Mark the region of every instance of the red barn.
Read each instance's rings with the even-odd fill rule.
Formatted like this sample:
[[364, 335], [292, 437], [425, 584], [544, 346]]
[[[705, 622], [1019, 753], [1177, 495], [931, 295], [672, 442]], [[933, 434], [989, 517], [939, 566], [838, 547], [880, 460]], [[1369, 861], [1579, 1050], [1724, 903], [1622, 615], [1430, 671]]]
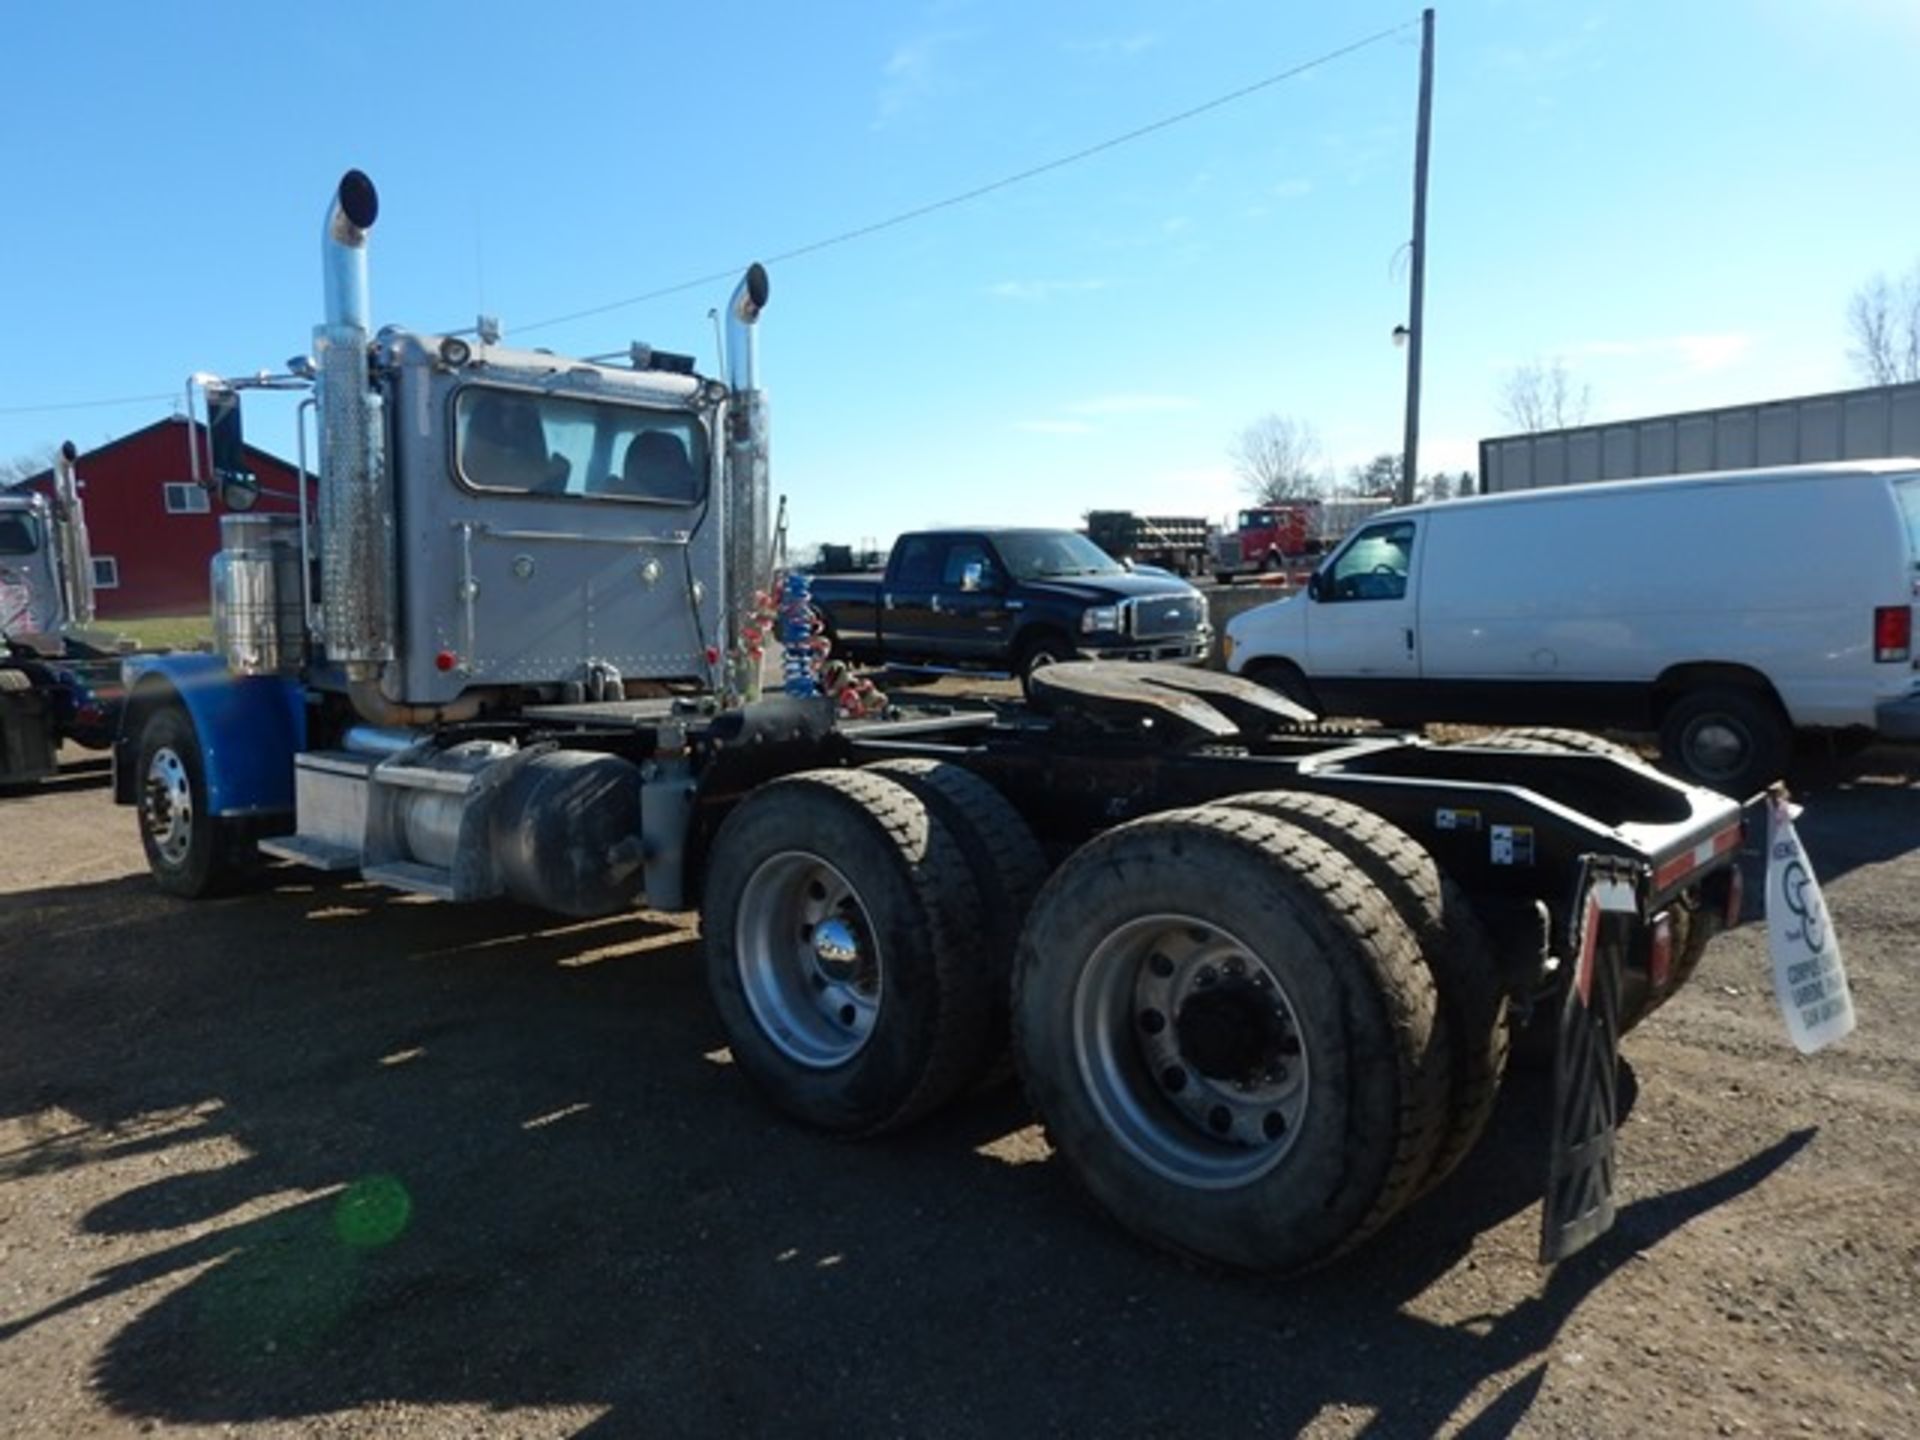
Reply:
[[[208, 563], [220, 547], [219, 518], [226, 511], [218, 496], [192, 483], [186, 419], [176, 414], [79, 456], [75, 463], [94, 557], [96, 612], [101, 621], [208, 614], [209, 608]], [[255, 513], [295, 513], [296, 466], [248, 445], [246, 454], [262, 488]], [[23, 485], [52, 495], [52, 474], [49, 470], [26, 480]], [[202, 456], [202, 474], [206, 473], [205, 427], [195, 425]]]

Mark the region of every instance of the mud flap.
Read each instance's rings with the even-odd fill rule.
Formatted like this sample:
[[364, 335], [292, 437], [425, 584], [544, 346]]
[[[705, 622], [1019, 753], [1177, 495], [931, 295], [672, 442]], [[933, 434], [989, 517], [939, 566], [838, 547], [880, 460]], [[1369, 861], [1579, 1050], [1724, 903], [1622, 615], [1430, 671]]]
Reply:
[[1541, 1232], [1541, 1263], [1554, 1263], [1578, 1252], [1609, 1229], [1616, 1215], [1613, 1195], [1621, 970], [1631, 930], [1639, 912], [1633, 866], [1591, 857], [1583, 865], [1574, 918], [1575, 965], [1562, 1003], [1556, 1048], [1552, 1145]]

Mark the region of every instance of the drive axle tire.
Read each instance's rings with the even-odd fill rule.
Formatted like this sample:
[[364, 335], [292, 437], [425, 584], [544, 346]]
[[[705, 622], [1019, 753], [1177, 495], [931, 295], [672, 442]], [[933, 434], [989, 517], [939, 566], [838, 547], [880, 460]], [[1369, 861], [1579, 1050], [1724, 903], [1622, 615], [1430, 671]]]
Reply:
[[1547, 749], [1558, 752], [1568, 752], [1603, 756], [1645, 768], [1649, 762], [1635, 751], [1624, 745], [1584, 731], [1566, 728], [1541, 726], [1508, 728], [1469, 743], [1486, 748], [1529, 750]]
[[1152, 816], [1114, 828], [1083, 847], [1054, 874], [1036, 903], [1015, 964], [1014, 1045], [1030, 1097], [1056, 1145], [1099, 1206], [1137, 1236], [1181, 1255], [1236, 1268], [1287, 1271], [1329, 1259], [1374, 1231], [1410, 1199], [1431, 1163], [1448, 1094], [1434, 990], [1414, 937], [1385, 898], [1338, 852], [1295, 827], [1249, 811], [1213, 806]]
[[136, 755], [137, 810], [143, 849], [156, 884], [165, 892], [185, 898], [205, 898], [230, 890], [252, 870], [259, 859], [254, 845], [230, 823], [212, 815], [197, 734], [189, 714], [179, 704], [165, 704], [151, 712], [141, 730]]
[[897, 1129], [923, 1116], [975, 1081], [985, 1064], [993, 988], [990, 970], [968, 939], [981, 905], [964, 854], [950, 830], [909, 790], [880, 774], [821, 769], [760, 786], [729, 814], [712, 845], [702, 918], [708, 981], [737, 1065], [777, 1108], [818, 1129], [861, 1136]]
[[959, 845], [982, 903], [978, 919], [971, 927], [977, 934], [997, 1000], [1001, 1031], [1014, 953], [1028, 914], [1049, 873], [1046, 857], [1032, 831], [1020, 813], [992, 784], [959, 763], [904, 757], [867, 766], [869, 772], [882, 775], [912, 792], [947, 829]]
[[1266, 792], [1234, 796], [1216, 803], [1264, 814], [1296, 826], [1340, 852], [1384, 895], [1415, 936], [1437, 992], [1450, 1070], [1449, 1102], [1436, 1152], [1421, 1188], [1428, 1191], [1452, 1172], [1480, 1139], [1495, 1107], [1508, 1056], [1509, 1036], [1506, 993], [1494, 961], [1491, 944], [1464, 891], [1443, 872], [1429, 852], [1403, 830], [1358, 805], [1336, 797], [1298, 792]]

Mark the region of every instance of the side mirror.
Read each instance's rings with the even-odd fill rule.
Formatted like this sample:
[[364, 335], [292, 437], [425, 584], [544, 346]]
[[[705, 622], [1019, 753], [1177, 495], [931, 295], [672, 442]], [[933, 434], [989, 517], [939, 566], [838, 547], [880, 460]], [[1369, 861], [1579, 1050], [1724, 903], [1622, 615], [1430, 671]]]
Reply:
[[1124, 570], [1131, 574], [1135, 569], [1135, 563], [1131, 556], [1122, 556], [1119, 562]]
[[1310, 575], [1307, 586], [1307, 593], [1310, 599], [1316, 601], [1324, 599], [1324, 590], [1322, 576], [1318, 570]]
[[259, 496], [259, 483], [248, 464], [241, 420], [240, 396], [236, 390], [209, 385], [206, 394], [208, 432], [214, 482], [218, 485], [223, 503], [230, 509], [242, 511], [250, 509]]
[[985, 581], [985, 567], [980, 561], [964, 563], [961, 571], [960, 588], [963, 593], [974, 593], [983, 589]]

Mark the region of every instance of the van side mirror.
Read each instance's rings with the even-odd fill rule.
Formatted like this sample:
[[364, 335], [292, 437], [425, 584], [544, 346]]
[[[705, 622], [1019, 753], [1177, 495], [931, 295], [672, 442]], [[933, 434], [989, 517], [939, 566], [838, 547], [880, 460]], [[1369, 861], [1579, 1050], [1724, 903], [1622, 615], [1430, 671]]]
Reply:
[[208, 385], [206, 395], [208, 432], [214, 482], [218, 485], [223, 504], [232, 511], [250, 510], [259, 496], [259, 481], [248, 465], [241, 419], [240, 397], [236, 390]]
[[1311, 600], [1318, 601], [1325, 597], [1321, 573], [1317, 570], [1310, 575], [1307, 585], [1307, 594]]

